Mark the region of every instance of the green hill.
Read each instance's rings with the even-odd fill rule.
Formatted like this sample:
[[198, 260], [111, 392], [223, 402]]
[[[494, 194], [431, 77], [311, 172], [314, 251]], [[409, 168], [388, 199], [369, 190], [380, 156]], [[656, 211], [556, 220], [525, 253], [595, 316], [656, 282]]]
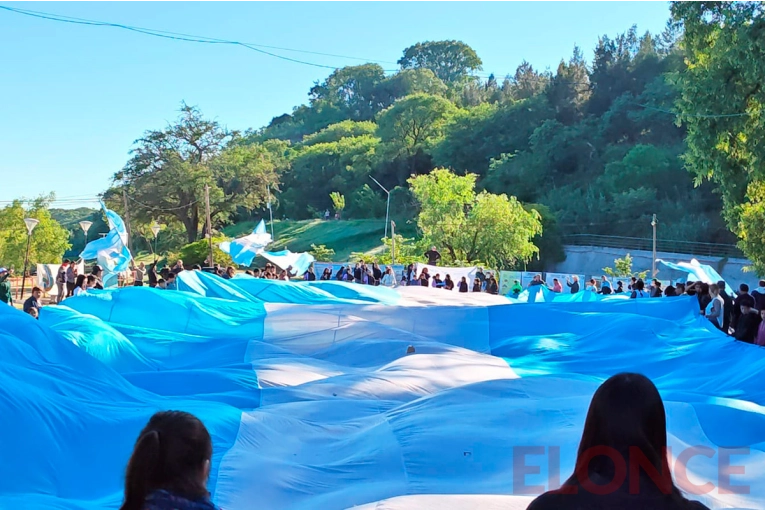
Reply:
[[[274, 232], [275, 242], [268, 247], [268, 251], [276, 251], [286, 249], [296, 252], [307, 251], [311, 249], [311, 244], [322, 245], [335, 250], [335, 261], [345, 261], [352, 252], [373, 252], [382, 247], [381, 239], [384, 235], [384, 220], [354, 220], [326, 221], [316, 219], [300, 221], [274, 221]], [[250, 233], [256, 226], [257, 222], [245, 222], [222, 229], [225, 235], [231, 237], [238, 237]], [[396, 233], [408, 237], [413, 237], [415, 232], [415, 224], [397, 224]]]

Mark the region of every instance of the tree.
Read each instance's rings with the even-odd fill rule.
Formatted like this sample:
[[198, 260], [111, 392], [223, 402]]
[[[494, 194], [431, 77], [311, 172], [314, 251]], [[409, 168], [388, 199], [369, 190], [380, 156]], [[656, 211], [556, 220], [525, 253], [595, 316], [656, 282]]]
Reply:
[[427, 41], [423, 43], [418, 43], [404, 50], [402, 58], [398, 62], [402, 69], [413, 69], [422, 68], [431, 70], [438, 78], [445, 82], [455, 82], [467, 76], [470, 72], [481, 69], [482, 61], [471, 47], [460, 41], [449, 40], [451, 41]]
[[333, 192], [329, 194], [332, 201], [333, 207], [336, 213], [339, 217], [345, 207], [345, 197], [338, 192]]
[[417, 222], [425, 241], [446, 248], [446, 260], [453, 263], [470, 263], [478, 260], [500, 267], [514, 266], [518, 261], [528, 261], [539, 251], [530, 239], [542, 232], [540, 217], [536, 211], [527, 211], [515, 198], [483, 192], [475, 194], [476, 175], [458, 176], [445, 169], [436, 169], [430, 174], [411, 177], [409, 181], [413, 192], [421, 204], [421, 210]]
[[618, 258], [614, 260], [614, 268], [609, 267], [603, 268], [603, 272], [608, 276], [615, 278], [631, 277], [634, 276], [640, 279], [644, 279], [648, 276], [648, 271], [637, 272], [633, 272], [632, 265], [632, 257], [628, 252], [624, 258]]
[[210, 200], [213, 219], [227, 217], [237, 206], [253, 208], [265, 203], [266, 185], [277, 185], [276, 170], [284, 159], [286, 143], [278, 141], [251, 144], [231, 143], [236, 134], [224, 129], [217, 122], [205, 119], [197, 108], [183, 104], [179, 120], [162, 131], [149, 131], [140, 139], [136, 141], [137, 147], [131, 151], [132, 156], [123, 170], [114, 175], [115, 186], [105, 196], [116, 209], [122, 209], [122, 191], [126, 192], [130, 200], [129, 204], [131, 216], [147, 222], [157, 218], [169, 222], [175, 219], [184, 225], [189, 243], [197, 240], [200, 223], [204, 221], [205, 185], [210, 185]]
[[341, 122], [331, 125], [315, 133], [305, 136], [302, 142], [303, 146], [313, 145], [320, 143], [327, 143], [336, 142], [343, 138], [369, 135], [374, 136], [377, 128], [375, 123], [371, 121], [367, 121], [359, 122], [350, 120], [346, 120]]
[[328, 248], [324, 245], [319, 245], [311, 244], [311, 249], [308, 253], [314, 256], [315, 260], [319, 262], [332, 262], [336, 252], [332, 249]]
[[397, 156], [414, 157], [417, 153], [433, 145], [443, 136], [444, 128], [451, 118], [459, 110], [449, 101], [439, 96], [435, 96], [419, 93], [399, 100], [378, 115], [378, 133], [386, 147], [388, 153]]
[[54, 197], [52, 195], [45, 197], [40, 197], [26, 203], [20, 200], [15, 200], [9, 205], [0, 210], [0, 259], [4, 265], [14, 267], [19, 273], [24, 265], [27, 241], [27, 229], [23, 218], [34, 218], [40, 221], [35, 228], [31, 237], [29, 256], [30, 266], [39, 263], [43, 264], [60, 263], [65, 252], [70, 246], [68, 241], [69, 233], [56, 221], [52, 219], [48, 207]]
[[380, 102], [378, 85], [385, 79], [385, 73], [381, 65], [368, 63], [358, 66], [349, 66], [336, 70], [321, 84], [317, 84], [310, 90], [310, 97], [312, 105], [323, 102], [340, 111], [348, 118], [358, 121], [371, 120], [385, 105]]
[[714, 182], [722, 195], [724, 215], [729, 227], [739, 238], [741, 248], [761, 271], [765, 270], [765, 245], [762, 241], [761, 221], [754, 221], [762, 207], [762, 191], [765, 180], [765, 146], [762, 142], [765, 137], [765, 89], [762, 85], [765, 81], [765, 5], [759, 2], [709, 2], [693, 3], [673, 2], [671, 8], [674, 19], [685, 27], [684, 42], [688, 69], [678, 77], [682, 92], [677, 104], [680, 120], [688, 129], [685, 163], [699, 182], [706, 180]]

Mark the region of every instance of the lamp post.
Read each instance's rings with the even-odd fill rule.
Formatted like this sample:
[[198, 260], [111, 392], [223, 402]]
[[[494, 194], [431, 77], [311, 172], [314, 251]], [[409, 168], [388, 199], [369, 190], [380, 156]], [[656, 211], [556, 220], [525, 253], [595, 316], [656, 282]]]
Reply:
[[21, 295], [20, 300], [23, 300], [25, 287], [25, 283], [29, 257], [31, 238], [32, 232], [39, 222], [39, 220], [32, 218], [25, 218], [24, 221], [28, 232], [28, 236], [25, 259], [24, 268], [22, 276], [22, 282]]
[[653, 229], [653, 245], [652, 268], [652, 277], [656, 279], [656, 265], [657, 253], [656, 255], [657, 249], [657, 217], [654, 213], [651, 224]]
[[85, 237], [85, 243], [87, 246], [88, 238], [88, 233], [89, 229], [92, 225], [91, 221], [84, 220], [79, 222], [79, 224], [81, 227], [84, 233]]
[[151, 226], [151, 230], [154, 236], [155, 239], [155, 243], [154, 252], [156, 258], [157, 250], [157, 243], [158, 233], [160, 232], [161, 228], [159, 224], [155, 221]]
[[385, 226], [385, 236], [387, 239], [388, 225], [389, 218], [390, 198], [390, 192], [378, 182], [375, 178], [370, 175], [370, 177], [387, 195], [386, 215]]

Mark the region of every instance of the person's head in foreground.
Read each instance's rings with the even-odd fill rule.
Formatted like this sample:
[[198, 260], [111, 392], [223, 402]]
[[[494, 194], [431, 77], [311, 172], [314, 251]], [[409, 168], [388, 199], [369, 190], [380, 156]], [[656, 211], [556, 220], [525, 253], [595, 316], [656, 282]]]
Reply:
[[38, 319], [39, 315], [38, 309], [34, 307], [32, 307], [28, 309], [27, 313], [32, 317], [35, 319]]
[[620, 373], [606, 380], [595, 392], [589, 407], [573, 473], [560, 488], [541, 495], [529, 506], [527, 510], [559, 509], [584, 509], [593, 510], [608, 509], [697, 510], [706, 509], [705, 505], [687, 500], [674, 484], [668, 462], [666, 420], [665, 408], [658, 390], [646, 376], [633, 373]]
[[191, 414], [178, 411], [165, 411], [154, 414], [138, 437], [126, 470], [124, 500], [120, 510], [132, 510], [190, 508], [197, 510], [214, 509], [207, 488], [212, 452], [211, 436], [202, 422]]

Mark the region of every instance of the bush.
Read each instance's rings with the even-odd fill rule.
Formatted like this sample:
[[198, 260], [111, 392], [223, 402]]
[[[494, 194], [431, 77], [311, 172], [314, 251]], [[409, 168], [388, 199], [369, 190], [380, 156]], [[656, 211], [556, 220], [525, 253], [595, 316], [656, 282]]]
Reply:
[[[204, 266], [205, 262], [209, 255], [209, 242], [206, 238], [193, 243], [185, 245], [180, 251], [179, 257], [183, 260], [185, 266], [198, 264]], [[213, 250], [214, 262], [223, 266], [236, 266], [230, 256], [219, 249], [218, 246], [221, 242], [228, 240], [224, 237], [213, 237]]]

